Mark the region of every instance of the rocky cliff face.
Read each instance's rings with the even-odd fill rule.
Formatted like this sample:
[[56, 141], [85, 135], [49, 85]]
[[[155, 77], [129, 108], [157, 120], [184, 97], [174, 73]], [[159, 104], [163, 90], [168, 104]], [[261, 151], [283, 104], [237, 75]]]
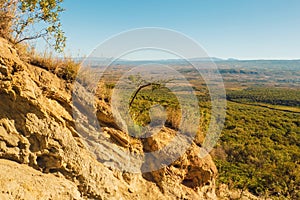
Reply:
[[[122, 172], [106, 166], [95, 158], [86, 147], [82, 139], [77, 132], [72, 115], [72, 108], [71, 93], [72, 85], [45, 70], [22, 61], [13, 47], [4, 40], [0, 38], [0, 186], [0, 199], [215, 199], [215, 179], [217, 172], [216, 168], [210, 156], [203, 159], [198, 158], [198, 151], [194, 142], [188, 151], [172, 164], [157, 171], [146, 173], [134, 173]], [[111, 144], [122, 148], [130, 146], [130, 150], [142, 154], [145, 150], [150, 151], [158, 148], [167, 141], [168, 134], [172, 134], [172, 130], [164, 127], [164, 137], [149, 138], [146, 143], [129, 137], [123, 132], [113, 126], [109, 106], [104, 102], [98, 102], [98, 119], [103, 127], [105, 136], [111, 139]], [[105, 154], [105, 148], [101, 153]]]

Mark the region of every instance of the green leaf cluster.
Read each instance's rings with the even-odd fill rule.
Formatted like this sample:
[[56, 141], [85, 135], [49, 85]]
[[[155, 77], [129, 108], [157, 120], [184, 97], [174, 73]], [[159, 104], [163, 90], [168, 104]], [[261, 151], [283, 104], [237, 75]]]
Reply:
[[9, 39], [15, 44], [22, 43], [20, 42], [27, 41], [42, 38], [50, 45], [54, 47], [55, 51], [62, 52], [65, 46], [66, 38], [62, 29], [62, 25], [60, 19], [60, 15], [64, 10], [61, 6], [63, 0], [1, 0], [0, 5], [0, 24], [6, 20], [6, 22], [5, 31], [1, 33], [2, 37]]

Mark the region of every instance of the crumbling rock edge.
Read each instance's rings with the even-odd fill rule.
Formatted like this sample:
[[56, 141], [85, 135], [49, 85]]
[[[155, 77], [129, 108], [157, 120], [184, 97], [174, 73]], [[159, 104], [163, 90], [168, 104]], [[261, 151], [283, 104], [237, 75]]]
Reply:
[[[217, 170], [210, 156], [200, 159], [198, 155], [198, 147], [193, 143], [188, 151], [170, 166], [145, 174], [133, 174], [113, 169], [98, 161], [88, 149], [76, 129], [72, 115], [71, 90], [72, 86], [48, 71], [29, 64], [20, 59], [16, 50], [5, 40], [0, 37], [0, 172], [0, 198], [9, 199], [216, 199], [215, 190], [215, 181]], [[114, 127], [107, 126], [103, 128], [105, 137], [112, 139], [110, 145], [114, 145], [120, 149], [129, 147], [132, 152], [143, 154], [143, 145], [141, 141], [128, 137], [122, 132]], [[148, 150], [154, 149], [166, 144], [164, 137], [150, 138], [146, 146]], [[109, 107], [103, 102], [98, 102], [101, 107], [98, 120], [110, 121], [110, 115]], [[100, 152], [104, 158], [110, 155], [104, 147]], [[173, 134], [171, 129], [165, 128], [164, 134]]]

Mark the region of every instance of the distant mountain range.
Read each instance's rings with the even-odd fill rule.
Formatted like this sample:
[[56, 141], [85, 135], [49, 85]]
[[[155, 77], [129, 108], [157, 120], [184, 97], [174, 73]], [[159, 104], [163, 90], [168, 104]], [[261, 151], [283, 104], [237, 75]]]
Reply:
[[83, 61], [93, 63], [101, 63], [114, 62], [117, 64], [133, 64], [140, 63], [138, 64], [147, 63], [177, 63], [196, 62], [214, 62], [232, 60], [238, 60], [236, 59], [225, 59], [214, 57], [193, 58], [185, 59], [171, 59], [151, 60], [133, 60], [119, 59], [100, 57], [86, 57], [88, 58], [80, 57], [76, 57], [78, 58], [73, 58], [78, 61]]
[[172, 59], [152, 60], [133, 60], [119, 59], [100, 57], [90, 57], [86, 58], [82, 57], [78, 57], [73, 59], [80, 61], [88, 62], [91, 64], [95, 64], [99, 65], [100, 64], [105, 64], [113, 62], [118, 65], [119, 63], [119, 65], [144, 64], [158, 63], [163, 64], [183, 64], [189, 62], [254, 62], [258, 61], [262, 62], [275, 61], [279, 62], [282, 61], [300, 61], [300, 59], [290, 60], [277, 60], [267, 59], [247, 60], [243, 60], [232, 58], [225, 59], [214, 57], [191, 58], [187, 59]]

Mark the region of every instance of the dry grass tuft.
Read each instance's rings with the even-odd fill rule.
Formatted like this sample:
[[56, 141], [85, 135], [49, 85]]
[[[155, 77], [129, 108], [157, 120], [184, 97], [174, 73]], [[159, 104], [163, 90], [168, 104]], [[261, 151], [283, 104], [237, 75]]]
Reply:
[[59, 77], [67, 81], [73, 82], [75, 79], [77, 74], [80, 67], [80, 63], [76, 62], [72, 59], [67, 57], [61, 58], [54, 58], [51, 53], [45, 53], [42, 55], [34, 53], [35, 54], [31, 54], [29, 63], [36, 66], [43, 68], [55, 74]]
[[16, 47], [19, 57], [24, 61], [30, 64], [47, 70], [55, 74], [60, 78], [64, 79], [68, 82], [72, 82], [75, 80], [80, 67], [80, 62], [77, 62], [73, 60], [73, 59], [69, 57], [65, 57], [61, 58], [53, 56], [53, 54], [46, 51], [43, 53], [37, 53], [33, 48], [29, 48], [30, 46], [24, 43], [25, 44], [18, 44]]

